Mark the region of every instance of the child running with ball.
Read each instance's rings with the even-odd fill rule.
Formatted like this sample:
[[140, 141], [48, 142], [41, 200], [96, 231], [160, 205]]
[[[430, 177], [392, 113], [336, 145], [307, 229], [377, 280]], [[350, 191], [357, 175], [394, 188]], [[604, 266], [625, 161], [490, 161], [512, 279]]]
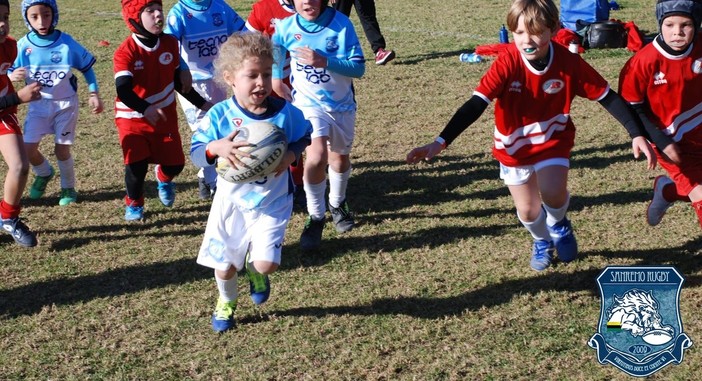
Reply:
[[549, 267], [555, 250], [562, 262], [574, 261], [577, 256], [577, 244], [570, 221], [566, 216], [570, 198], [567, 186], [570, 153], [574, 144], [575, 128], [570, 117], [571, 102], [576, 95], [597, 101], [624, 126], [633, 140], [632, 147], [636, 158], [642, 152], [647, 156], [649, 170], [655, 166], [655, 157], [643, 134], [639, 119], [617, 93], [611, 90], [606, 80], [578, 55], [570, 53], [566, 48], [550, 41], [560, 26], [558, 10], [552, 0], [516, 0], [512, 4], [505, 22], [513, 34], [514, 42], [496, 60], [481, 80], [470, 99], [460, 107], [434, 142], [411, 150], [406, 159], [409, 164], [432, 158], [442, 151], [482, 114], [492, 100], [496, 98], [493, 154], [500, 163], [500, 176], [508, 187], [517, 210], [517, 217], [534, 238], [530, 265], [535, 271], [542, 271]]
[[269, 39], [257, 32], [232, 34], [222, 46], [215, 62], [215, 79], [233, 91], [233, 97], [214, 105], [206, 114], [192, 138], [191, 157], [194, 164], [200, 167], [212, 166], [218, 160], [228, 160], [233, 167], [243, 165], [236, 156], [250, 156], [239, 148], [250, 145], [245, 141], [233, 141], [241, 127], [253, 122], [267, 121], [284, 130], [288, 141], [288, 149], [282, 161], [273, 173], [260, 180], [248, 183], [230, 183], [219, 177], [197, 263], [215, 269], [215, 279], [219, 296], [211, 322], [215, 332], [223, 332], [234, 327], [238, 293], [236, 272], [244, 270], [249, 280], [251, 297], [255, 305], [263, 304], [270, 296], [270, 284], [268, 275], [277, 269], [281, 261], [281, 253], [285, 232], [292, 210], [294, 186], [290, 175], [289, 166], [298, 160], [310, 142], [311, 126], [300, 111], [285, 100], [271, 96], [272, 82], [273, 48]]

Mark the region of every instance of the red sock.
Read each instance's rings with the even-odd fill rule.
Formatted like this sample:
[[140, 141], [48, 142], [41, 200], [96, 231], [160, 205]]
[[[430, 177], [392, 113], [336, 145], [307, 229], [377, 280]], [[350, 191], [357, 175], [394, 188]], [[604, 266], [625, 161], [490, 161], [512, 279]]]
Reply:
[[690, 202], [688, 195], [683, 195], [678, 192], [677, 188], [674, 183], [666, 185], [662, 190], [662, 194], [665, 200], [669, 202], [681, 201]]
[[697, 202], [692, 202], [691, 204], [696, 213], [701, 227], [702, 227], [702, 201], [695, 201]]
[[165, 174], [162, 170], [162, 168], [159, 164], [156, 168], [156, 173], [158, 181], [163, 182], [171, 182], [173, 179], [173, 177], [170, 177]]
[[143, 196], [138, 199], [131, 199], [127, 194], [124, 199], [125, 201], [125, 205], [128, 206], [143, 206], [144, 204], [144, 198]]
[[20, 205], [12, 205], [7, 203], [4, 199], [0, 201], [0, 217], [3, 219], [10, 219], [18, 217], [20, 213], [21, 207]]

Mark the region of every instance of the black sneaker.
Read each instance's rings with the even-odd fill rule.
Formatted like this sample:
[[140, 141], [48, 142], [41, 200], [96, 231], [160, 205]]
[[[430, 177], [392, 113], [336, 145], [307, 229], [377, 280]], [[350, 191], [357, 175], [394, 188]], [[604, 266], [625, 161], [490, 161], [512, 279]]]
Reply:
[[355, 223], [347, 202], [344, 200], [337, 209], [333, 207], [329, 204], [328, 206], [331, 213], [333, 222], [338, 233], [342, 233], [347, 232], [353, 229]]
[[10, 219], [2, 219], [2, 228], [10, 234], [11, 234], [16, 243], [24, 247], [33, 247], [37, 245], [37, 240], [35, 234], [17, 217]]
[[310, 216], [308, 216], [305, 222], [304, 228], [300, 238], [300, 245], [303, 250], [309, 251], [318, 250], [320, 246], [324, 227], [325, 221], [324, 219], [320, 220], [315, 220]]

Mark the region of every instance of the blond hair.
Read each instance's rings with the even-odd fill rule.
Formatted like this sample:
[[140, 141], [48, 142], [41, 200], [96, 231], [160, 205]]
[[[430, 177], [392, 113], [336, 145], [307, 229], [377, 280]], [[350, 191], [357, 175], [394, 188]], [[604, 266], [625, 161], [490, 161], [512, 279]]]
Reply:
[[514, 31], [517, 29], [520, 16], [523, 16], [523, 22], [528, 33], [533, 35], [542, 33], [547, 30], [554, 32], [560, 28], [560, 24], [558, 8], [552, 0], [515, 0], [512, 4], [506, 18], [506, 23], [510, 31]]
[[215, 75], [214, 80], [221, 86], [226, 89], [230, 87], [224, 79], [225, 73], [232, 75], [243, 66], [245, 60], [252, 57], [267, 58], [273, 63], [274, 49], [270, 40], [259, 32], [241, 32], [230, 35], [225, 43], [220, 45], [218, 55], [214, 62]]

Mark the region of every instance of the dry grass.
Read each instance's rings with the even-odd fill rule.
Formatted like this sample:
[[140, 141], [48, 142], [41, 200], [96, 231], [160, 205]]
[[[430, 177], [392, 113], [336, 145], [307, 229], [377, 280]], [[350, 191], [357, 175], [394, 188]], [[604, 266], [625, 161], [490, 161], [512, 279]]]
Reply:
[[[212, 333], [208, 321], [216, 296], [211, 271], [194, 264], [210, 205], [197, 199], [194, 167], [188, 165], [178, 184], [178, 200], [172, 210], [159, 206], [152, 177], [147, 184], [147, 219], [142, 225], [123, 222], [123, 168], [111, 112], [95, 117], [83, 112], [75, 151], [80, 203], [67, 208], [57, 206], [58, 184], [54, 180], [43, 200], [25, 202], [24, 218], [39, 234], [40, 246], [32, 250], [17, 249], [6, 235], [0, 236], [0, 379], [5, 380], [137, 380], [224, 379], [271, 380], [434, 380], [495, 379], [604, 380], [629, 378], [613, 367], [600, 365], [586, 342], [596, 329], [600, 302], [594, 278], [608, 265], [673, 264], [686, 278], [680, 303], [685, 331], [695, 341], [702, 337], [702, 324], [697, 313], [702, 305], [702, 264], [700, 231], [690, 207], [676, 204], [659, 228], [646, 227], [643, 217], [653, 177], [662, 171], [645, 172], [643, 162], [633, 162], [624, 130], [595, 102], [578, 100], [573, 113], [579, 131], [570, 174], [571, 214], [581, 246], [581, 260], [537, 274], [528, 268], [530, 237], [517, 223], [509, 194], [498, 178], [496, 162], [490, 157], [491, 108], [436, 161], [417, 166], [403, 164], [406, 151], [433, 138], [472, 91], [491, 61], [473, 65], [458, 63], [458, 54], [479, 44], [495, 43], [510, 1], [487, 2], [378, 0], [378, 14], [389, 47], [399, 52], [396, 61], [382, 68], [369, 61], [365, 77], [356, 82], [359, 106], [353, 175], [348, 192], [360, 226], [342, 237], [327, 226], [323, 252], [313, 256], [300, 252], [297, 246], [304, 216], [295, 213], [290, 224], [281, 272], [272, 275], [272, 298], [261, 310], [252, 307], [242, 280], [237, 329], [220, 337]], [[63, 0], [59, 26], [95, 53], [103, 98], [109, 106], [114, 96], [111, 66], [112, 51], [127, 34], [116, 2]], [[616, 87], [618, 71], [631, 53], [623, 50], [589, 52], [584, 56]], [[619, 1], [624, 9], [611, 15], [622, 20], [634, 20], [643, 30], [656, 30], [651, 1]], [[694, 346], [680, 365], [666, 367], [651, 379], [696, 380], [702, 361]], [[25, 32], [15, 6], [11, 19], [15, 37]], [[248, 14], [251, 0], [233, 4], [243, 17]], [[110, 41], [109, 48], [96, 46], [103, 39]], [[369, 59], [371, 49], [361, 35]]]

